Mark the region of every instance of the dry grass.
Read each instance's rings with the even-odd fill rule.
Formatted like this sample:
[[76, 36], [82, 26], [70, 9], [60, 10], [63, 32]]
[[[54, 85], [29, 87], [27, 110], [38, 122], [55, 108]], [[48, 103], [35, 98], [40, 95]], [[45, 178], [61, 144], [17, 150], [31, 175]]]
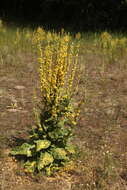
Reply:
[[[80, 90], [84, 91], [85, 103], [82, 107], [81, 116], [76, 131], [76, 135], [74, 142], [78, 145], [80, 150], [77, 156], [77, 161], [73, 170], [65, 173], [58, 174], [53, 177], [48, 178], [44, 176], [32, 176], [26, 175], [21, 165], [9, 156], [8, 155], [10, 148], [15, 144], [22, 141], [27, 137], [27, 132], [34, 121], [32, 110], [33, 110], [33, 98], [34, 90], [39, 90], [36, 57], [35, 51], [31, 44], [31, 41], [26, 43], [26, 40], [21, 40], [16, 48], [13, 42], [16, 32], [14, 29], [11, 33], [6, 28], [6, 31], [0, 33], [3, 35], [0, 39], [1, 43], [0, 48], [0, 186], [1, 190], [23, 190], [27, 189], [36, 190], [45, 189], [43, 190], [57, 189], [61, 188], [63, 190], [127, 190], [127, 184], [127, 109], [127, 61], [126, 52], [119, 56], [117, 56], [111, 60], [107, 52], [104, 56], [103, 51], [99, 45], [99, 40], [96, 36], [92, 35], [85, 40], [85, 35], [81, 41], [82, 45], [80, 56], [81, 72]], [[77, 95], [77, 99], [80, 99], [80, 91]]]

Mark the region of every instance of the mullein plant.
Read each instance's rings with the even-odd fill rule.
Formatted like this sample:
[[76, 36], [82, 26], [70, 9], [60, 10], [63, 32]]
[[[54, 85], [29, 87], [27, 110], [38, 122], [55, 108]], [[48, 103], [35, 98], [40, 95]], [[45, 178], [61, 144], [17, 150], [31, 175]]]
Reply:
[[75, 75], [77, 71], [78, 65], [79, 43], [76, 41], [74, 44], [70, 35], [63, 33], [59, 34], [48, 32], [46, 32], [39, 27], [34, 36], [33, 40], [36, 45], [37, 49], [39, 68], [40, 83], [41, 101], [41, 106], [39, 106], [39, 110], [35, 111], [36, 121], [36, 125], [32, 129], [31, 135], [29, 141], [13, 149], [11, 152], [12, 156], [23, 155], [25, 159], [24, 164], [25, 170], [32, 173], [44, 171], [47, 175], [51, 175], [55, 171], [57, 171], [65, 167], [71, 163], [73, 159], [76, 152], [75, 147], [71, 144], [71, 139], [73, 136], [75, 126], [77, 122], [80, 111], [79, 107], [81, 103], [75, 105], [73, 97], [75, 93], [74, 92], [74, 83]]
[[126, 52], [127, 48], [126, 49], [127, 45], [127, 38], [123, 37], [124, 38], [119, 38], [113, 37], [110, 33], [106, 32], [103, 32], [100, 37], [100, 45], [102, 49], [104, 54], [109, 57], [109, 60], [113, 62], [116, 61], [118, 60], [116, 59], [122, 58]]

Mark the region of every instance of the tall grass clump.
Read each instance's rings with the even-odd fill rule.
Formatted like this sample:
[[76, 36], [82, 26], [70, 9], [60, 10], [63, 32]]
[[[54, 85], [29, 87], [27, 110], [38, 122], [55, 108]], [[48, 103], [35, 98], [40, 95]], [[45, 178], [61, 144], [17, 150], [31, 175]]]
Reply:
[[62, 167], [66, 167], [72, 164], [73, 156], [75, 153], [75, 149], [71, 142], [71, 138], [73, 137], [74, 129], [80, 112], [79, 107], [81, 103], [76, 104], [73, 98], [77, 89], [79, 76], [77, 71], [78, 65], [79, 44], [77, 38], [74, 42], [69, 34], [63, 33], [58, 34], [49, 32], [46, 32], [40, 28], [35, 32], [33, 41], [37, 49], [38, 60], [39, 66], [40, 86], [41, 98], [40, 109], [37, 111], [35, 111], [36, 121], [36, 125], [32, 129], [31, 135], [29, 141], [15, 148], [10, 153], [15, 156], [18, 155], [23, 155], [25, 159], [24, 164], [25, 169], [29, 172], [37, 172], [44, 171], [47, 175], [51, 175], [53, 172], [58, 170]]

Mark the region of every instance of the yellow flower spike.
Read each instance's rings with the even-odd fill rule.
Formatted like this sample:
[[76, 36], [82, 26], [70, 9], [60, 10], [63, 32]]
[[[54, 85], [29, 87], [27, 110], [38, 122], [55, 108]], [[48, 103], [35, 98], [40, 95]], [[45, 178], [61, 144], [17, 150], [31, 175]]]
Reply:
[[63, 36], [64, 32], [64, 28], [61, 29], [61, 33]]
[[40, 41], [44, 40], [45, 38], [45, 32], [43, 28], [39, 27], [38, 27], [37, 31], [38, 39], [40, 39]]
[[[38, 61], [40, 64], [39, 72], [40, 74], [40, 78], [42, 97], [47, 103], [48, 105], [52, 105], [50, 111], [51, 109], [51, 113], [52, 117], [57, 118], [58, 116], [59, 110], [60, 112], [59, 107], [61, 100], [70, 98], [71, 97], [73, 82], [78, 62], [78, 54], [79, 44], [75, 44], [75, 45], [71, 42], [71, 38], [68, 34], [61, 36], [50, 32], [46, 33], [40, 28], [38, 28], [37, 33], [37, 39], [38, 43], [37, 45]], [[76, 114], [72, 115], [71, 113], [65, 113], [65, 116], [68, 117], [73, 118], [72, 122], [76, 116]], [[48, 42], [44, 45], [43, 47], [42, 38], [45, 34], [45, 40]], [[72, 109], [67, 106], [65, 109], [67, 112]], [[64, 89], [65, 85], [69, 87]]]
[[110, 43], [112, 39], [112, 36], [107, 32], [103, 32], [101, 35], [100, 39], [101, 41], [101, 46], [104, 50], [109, 48], [110, 47]]
[[82, 33], [78, 32], [75, 37], [75, 38], [79, 40], [81, 38], [81, 34]]
[[47, 35], [47, 41], [50, 42], [53, 40], [53, 37], [51, 32], [48, 32]]

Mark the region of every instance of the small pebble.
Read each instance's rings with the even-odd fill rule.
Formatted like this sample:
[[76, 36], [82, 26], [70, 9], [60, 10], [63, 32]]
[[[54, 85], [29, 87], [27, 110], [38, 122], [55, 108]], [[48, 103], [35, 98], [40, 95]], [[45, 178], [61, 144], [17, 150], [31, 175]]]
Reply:
[[13, 87], [18, 90], [22, 90], [25, 89], [25, 86], [18, 86], [20, 85]]

